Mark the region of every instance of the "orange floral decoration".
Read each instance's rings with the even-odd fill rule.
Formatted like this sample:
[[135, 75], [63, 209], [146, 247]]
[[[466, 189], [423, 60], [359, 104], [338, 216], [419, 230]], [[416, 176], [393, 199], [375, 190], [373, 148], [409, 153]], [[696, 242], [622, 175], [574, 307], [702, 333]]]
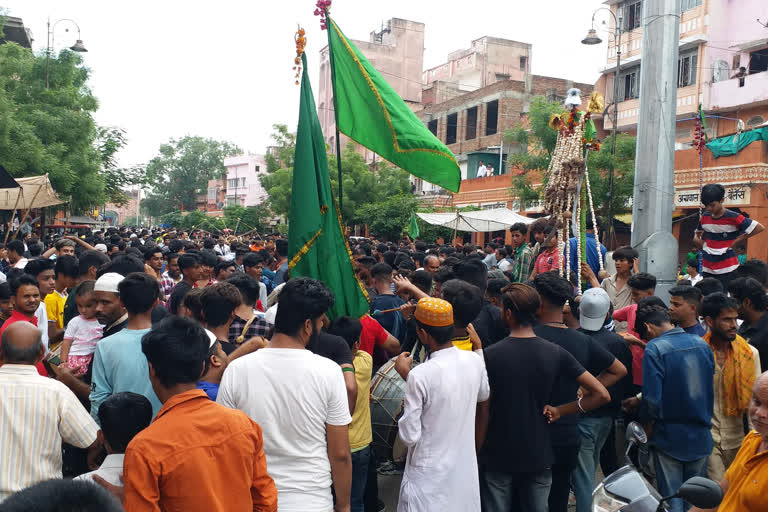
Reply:
[[301, 57], [305, 50], [306, 44], [305, 30], [303, 28], [299, 27], [297, 32], [295, 36], [296, 52], [296, 56], [294, 60], [294, 64], [295, 64], [293, 68], [296, 72], [295, 79], [295, 84], [299, 86], [299, 77], [301, 76], [302, 68], [302, 62]]

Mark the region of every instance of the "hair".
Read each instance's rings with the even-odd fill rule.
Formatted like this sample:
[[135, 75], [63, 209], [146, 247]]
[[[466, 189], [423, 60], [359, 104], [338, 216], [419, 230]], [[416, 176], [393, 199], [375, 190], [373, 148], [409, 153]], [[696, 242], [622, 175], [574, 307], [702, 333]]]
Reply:
[[259, 253], [250, 252], [243, 257], [243, 267], [254, 267], [263, 264], [263, 258]]
[[459, 327], [465, 327], [475, 319], [479, 314], [482, 308], [482, 293], [479, 288], [465, 281], [457, 279], [453, 279], [445, 282], [442, 286], [442, 298], [452, 304], [455, 325]]
[[717, 292], [705, 296], [702, 300], [699, 310], [702, 317], [709, 317], [714, 319], [718, 317], [723, 310], [729, 309], [738, 310], [739, 304], [737, 300], [721, 292]]
[[456, 278], [451, 268], [447, 266], [443, 266], [436, 271], [433, 276], [433, 282], [441, 284], [447, 281]]
[[526, 235], [528, 231], [528, 227], [525, 223], [521, 222], [517, 222], [512, 225], [509, 229], [510, 233], [513, 232], [517, 231], [521, 233], [522, 235]]
[[[648, 323], [653, 325], [660, 326], [665, 323], [670, 323], [671, 321], [668, 310], [664, 304], [649, 302], [644, 303], [645, 299], [642, 299], [638, 305], [634, 330], [644, 339], [649, 338], [645, 324]], [[654, 298], [660, 300], [656, 297], [652, 297]]]
[[95, 288], [95, 280], [87, 280], [82, 282], [76, 287], [75, 296], [77, 297], [81, 297], [93, 292]]
[[25, 273], [32, 276], [36, 278], [41, 273], [48, 270], [54, 270], [55, 266], [55, 261], [48, 259], [34, 259], [30, 260], [24, 268]]
[[203, 248], [208, 249], [213, 249], [214, 245], [215, 247], [215, 242], [210, 238], [205, 238], [203, 241]]
[[162, 256], [162, 249], [156, 246], [151, 246], [153, 247], [147, 247], [144, 251], [143, 255], [145, 261], [149, 261], [153, 256], [155, 254], [159, 252]]
[[469, 259], [455, 265], [452, 270], [456, 278], [467, 282], [479, 288], [482, 294], [484, 293], [487, 286], [487, 277], [488, 269], [481, 259]]
[[689, 285], [679, 285], [672, 287], [669, 291], [669, 295], [672, 296], [680, 297], [687, 302], [698, 307], [703, 297], [701, 290]]
[[287, 281], [283, 287], [278, 297], [279, 305], [275, 320], [275, 332], [296, 337], [307, 319], [313, 321], [323, 315], [334, 304], [335, 298], [332, 292], [321, 282], [310, 278], [301, 277]]
[[107, 264], [99, 268], [97, 272], [97, 278], [105, 274], [111, 272], [126, 276], [132, 273], [143, 273], [145, 269], [143, 260], [131, 255], [118, 255]]
[[29, 346], [25, 347], [17, 347], [11, 340], [6, 328], [0, 337], [0, 345], [6, 363], [11, 364], [34, 364], [37, 360], [44, 347], [40, 331], [38, 331], [36, 342]]
[[515, 320], [519, 325], [526, 326], [532, 326], [536, 321], [536, 314], [540, 304], [540, 297], [536, 290], [532, 287], [528, 285], [520, 283], [510, 283], [502, 289], [502, 298], [503, 310], [507, 310], [511, 311]]
[[10, 252], [12, 251], [20, 255], [24, 254], [25, 250], [23, 240], [16, 239], [11, 241], [6, 244], [6, 249]]
[[226, 324], [231, 317], [233, 312], [242, 303], [242, 296], [238, 288], [232, 284], [227, 282], [219, 282], [205, 288], [202, 293], [201, 298], [202, 311], [207, 325], [216, 327]]
[[100, 406], [97, 413], [103, 434], [111, 449], [117, 453], [124, 453], [128, 445], [133, 438], [150, 424], [153, 416], [151, 403], [145, 396], [131, 392], [121, 392], [109, 396]]
[[3, 512], [26, 512], [30, 511], [41, 512], [122, 512], [123, 508], [118, 500], [102, 487], [86, 480], [61, 479], [52, 479], [37, 483], [10, 496], [3, 502], [1, 508]]
[[185, 248], [185, 244], [183, 240], [178, 239], [174, 239], [169, 242], [168, 247], [171, 253], [179, 253], [179, 251]]
[[510, 282], [506, 279], [502, 278], [489, 279], [487, 286], [486, 293], [496, 297], [501, 297], [503, 288], [507, 286]]
[[736, 275], [740, 277], [752, 277], [764, 286], [768, 283], [768, 264], [758, 259], [751, 259], [739, 265], [736, 270]]
[[391, 280], [391, 276], [393, 271], [393, 267], [386, 263], [378, 263], [372, 267], [370, 271], [371, 277], [375, 280]]
[[704, 297], [705, 296], [719, 292], [724, 292], [724, 286], [718, 279], [711, 277], [704, 278], [694, 285], [694, 287], [700, 289]]
[[396, 253], [392, 252], [393, 251], [389, 251], [387, 252], [382, 254], [383, 263], [393, 266], [396, 258]]
[[547, 219], [539, 218], [533, 222], [530, 226], [530, 232], [535, 234], [536, 233], [543, 233], [547, 232], [547, 227], [551, 228], [551, 225]]
[[42, 253], [44, 248], [42, 244], [35, 239], [31, 239], [27, 244], [30, 257], [35, 258], [39, 257]]
[[87, 250], [82, 253], [78, 259], [79, 273], [81, 276], [87, 274], [91, 267], [96, 267], [98, 268], [103, 265], [110, 262], [109, 256], [97, 250]]
[[377, 260], [374, 257], [370, 256], [364, 256], [366, 257], [362, 257], [357, 261], [358, 265], [364, 266], [365, 267], [369, 269], [373, 267], [373, 266], [377, 264]]
[[170, 252], [165, 255], [165, 258], [168, 263], [169, 262], [174, 259], [178, 259], [179, 255], [179, 254], [174, 252]]
[[178, 259], [178, 266], [182, 272], [187, 269], [192, 268], [201, 264], [201, 260], [198, 254], [185, 252], [185, 253], [180, 255]]
[[204, 319], [202, 315], [202, 308], [201, 297], [205, 288], [193, 288], [186, 293], [182, 301], [185, 308], [187, 308], [192, 314], [192, 315], [198, 322], [203, 323]]
[[10, 281], [10, 288], [12, 296], [16, 296], [19, 289], [23, 286], [32, 286], [39, 287], [38, 283], [35, 277], [31, 275], [27, 274], [23, 274], [18, 277]]
[[172, 315], [163, 320], [142, 337], [142, 351], [153, 368], [156, 376], [165, 387], [171, 387], [177, 384], [197, 382], [204, 370], [210, 343], [209, 338], [204, 329], [196, 322], [187, 318]]
[[241, 294], [243, 304], [250, 306], [254, 306], [259, 299], [260, 289], [259, 281], [249, 275], [242, 273], [231, 275], [227, 282], [235, 286]]
[[698, 261], [694, 259], [690, 259], [686, 261], [686, 266], [692, 267], [698, 270]]
[[2, 282], [4, 283], [0, 283], [0, 300], [9, 300], [11, 297], [11, 290], [10, 283], [6, 282]]
[[236, 265], [234, 261], [219, 261], [216, 265], [214, 271], [214, 276], [218, 276], [219, 273], [229, 267], [235, 267]]
[[436, 326], [428, 325], [416, 320], [417, 327], [427, 332], [440, 345], [444, 345], [451, 342], [453, 336], [454, 330], [453, 324], [446, 326]]
[[615, 261], [623, 260], [631, 262], [638, 258], [638, 251], [629, 246], [623, 246], [615, 250], [612, 255], [612, 259]]
[[573, 288], [567, 280], [559, 275], [558, 271], [551, 271], [536, 275], [533, 281], [533, 285], [542, 300], [548, 302], [552, 307], [562, 308], [565, 303], [573, 298]]
[[74, 278], [78, 278], [80, 276], [78, 259], [74, 256], [70, 255], [63, 255], [58, 257], [55, 263], [55, 273], [56, 277], [63, 276]]
[[200, 252], [199, 257], [200, 255], [201, 265], [209, 267], [216, 267], [220, 260], [218, 258], [211, 250], [206, 249]]
[[631, 276], [628, 280], [627, 283], [629, 287], [638, 290], [646, 291], [647, 290], [655, 290], [657, 280], [655, 276], [649, 273], [645, 272], [641, 272]]
[[118, 290], [119, 296], [128, 313], [133, 314], [145, 313], [153, 308], [160, 295], [160, 290], [156, 279], [143, 272], [134, 272], [127, 275], [118, 285]]
[[69, 239], [59, 239], [54, 243], [54, 247], [56, 251], [60, 251], [62, 248], [67, 247], [76, 247], [76, 245], [74, 241]]
[[418, 288], [425, 293], [429, 294], [431, 290], [433, 281], [432, 275], [428, 272], [424, 270], [418, 270], [410, 274], [410, 279], [413, 284]]
[[362, 323], [357, 319], [350, 316], [339, 316], [332, 322], [328, 331], [331, 334], [342, 337], [347, 343], [351, 350], [355, 343], [359, 341], [362, 330]]
[[750, 277], [739, 277], [730, 282], [729, 289], [730, 295], [741, 303], [748, 298], [752, 304], [752, 308], [758, 311], [763, 311], [768, 309], [768, 297], [761, 283]]
[[725, 194], [725, 188], [720, 184], [707, 184], [702, 187], [701, 192], [701, 203], [705, 206], [714, 201], [723, 201]]

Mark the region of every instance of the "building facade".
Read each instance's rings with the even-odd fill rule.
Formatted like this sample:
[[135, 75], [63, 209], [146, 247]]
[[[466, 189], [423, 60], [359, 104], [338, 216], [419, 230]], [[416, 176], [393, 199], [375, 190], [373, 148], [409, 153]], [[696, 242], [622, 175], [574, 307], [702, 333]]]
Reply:
[[[764, 141], [754, 142], [735, 155], [716, 158], [705, 148], [700, 162], [698, 151], [692, 147], [698, 109], [700, 104], [707, 118], [706, 134], [710, 139], [727, 136], [763, 126], [768, 119], [768, 29], [755, 19], [765, 7], [764, 0], [682, 0], [680, 22], [675, 143], [675, 218], [672, 230], [679, 239], [681, 256], [690, 249], [690, 242], [698, 219], [699, 197], [699, 183], [722, 183], [727, 189], [726, 206], [744, 211], [765, 225], [768, 221], [766, 194], [768, 190], [768, 155]], [[609, 39], [608, 60], [596, 87], [604, 93], [609, 114], [602, 119], [602, 128], [607, 131], [613, 128], [613, 101], [618, 101], [618, 131], [635, 135], [638, 124], [642, 43], [642, 2], [638, 0], [610, 1], [605, 2], [616, 15], [623, 31], [620, 44], [622, 58], [618, 78], [618, 95], [614, 99], [614, 76], [616, 68], [616, 50], [613, 40]], [[764, 257], [768, 247], [768, 237], [761, 236], [748, 241], [747, 257]]]
[[[225, 186], [219, 189], [224, 191], [224, 197], [223, 206], [253, 206], [263, 203], [267, 198], [267, 193], [261, 184], [260, 177], [268, 172], [264, 155], [251, 154], [228, 157], [224, 159], [224, 165], [227, 170]], [[209, 184], [209, 195], [210, 193], [210, 182]]]

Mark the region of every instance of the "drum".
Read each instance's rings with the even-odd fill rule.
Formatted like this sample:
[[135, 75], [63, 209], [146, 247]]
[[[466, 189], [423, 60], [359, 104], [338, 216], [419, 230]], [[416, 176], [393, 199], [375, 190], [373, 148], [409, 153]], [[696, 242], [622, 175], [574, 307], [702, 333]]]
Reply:
[[407, 451], [398, 437], [398, 427], [397, 422], [403, 411], [403, 406], [406, 383], [397, 372], [394, 366], [396, 358], [392, 358], [378, 369], [372, 380], [371, 387], [371, 415], [373, 440], [372, 445], [377, 461], [403, 460]]

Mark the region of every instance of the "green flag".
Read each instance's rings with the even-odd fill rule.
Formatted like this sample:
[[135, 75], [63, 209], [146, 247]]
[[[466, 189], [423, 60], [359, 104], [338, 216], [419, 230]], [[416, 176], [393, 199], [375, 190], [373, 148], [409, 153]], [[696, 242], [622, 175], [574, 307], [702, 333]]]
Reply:
[[417, 221], [416, 216], [414, 212], [412, 212], [410, 220], [410, 224], [408, 232], [411, 239], [414, 240], [419, 237], [420, 233], [419, 227]]
[[329, 48], [336, 114], [339, 131], [395, 165], [424, 180], [454, 192], [458, 192], [461, 179], [459, 166], [452, 152], [434, 136], [362, 54], [343, 34], [333, 20], [328, 19]]
[[368, 311], [369, 305], [365, 289], [355, 275], [351, 253], [343, 233], [340, 215], [332, 195], [328, 169], [325, 143], [319, 122], [307, 71], [306, 57], [302, 55], [303, 74], [301, 84], [299, 118], [296, 139], [289, 227], [289, 265], [292, 278], [302, 276], [322, 281], [335, 294], [335, 303], [327, 315], [332, 319], [345, 314], [358, 318]]

